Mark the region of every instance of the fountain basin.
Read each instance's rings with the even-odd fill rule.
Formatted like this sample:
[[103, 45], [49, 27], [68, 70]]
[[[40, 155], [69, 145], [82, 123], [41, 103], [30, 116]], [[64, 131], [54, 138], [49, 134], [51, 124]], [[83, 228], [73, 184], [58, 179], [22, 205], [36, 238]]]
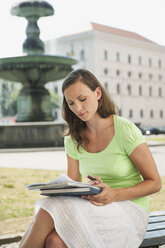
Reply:
[[54, 10], [52, 6], [47, 2], [43, 1], [21, 1], [13, 5], [11, 12], [12, 15], [23, 17], [35, 16], [40, 17], [53, 15], [54, 14]]
[[43, 54], [39, 55], [33, 55], [13, 57], [4, 58], [0, 58], [0, 77], [1, 77], [10, 81], [19, 82], [26, 85], [32, 84], [39, 85], [43, 85], [48, 82], [53, 81], [55, 81], [65, 77], [72, 69], [72, 65], [76, 63], [76, 60], [73, 59], [68, 57], [62, 56], [41, 55]]

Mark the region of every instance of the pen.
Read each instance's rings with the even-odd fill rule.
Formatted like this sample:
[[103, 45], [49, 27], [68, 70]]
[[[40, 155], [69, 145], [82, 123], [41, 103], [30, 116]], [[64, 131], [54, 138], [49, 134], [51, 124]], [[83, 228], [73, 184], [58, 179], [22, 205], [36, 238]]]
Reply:
[[86, 175], [87, 178], [93, 181], [96, 180], [97, 180], [97, 179], [89, 175]]

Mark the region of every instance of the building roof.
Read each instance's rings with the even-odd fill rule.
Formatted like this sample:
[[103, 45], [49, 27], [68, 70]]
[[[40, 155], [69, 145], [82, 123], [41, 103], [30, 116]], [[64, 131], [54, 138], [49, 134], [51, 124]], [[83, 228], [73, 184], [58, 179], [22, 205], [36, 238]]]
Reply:
[[98, 31], [101, 32], [123, 37], [135, 39], [147, 42], [155, 43], [150, 40], [138, 34], [133, 32], [120, 29], [109, 26], [104, 25], [91, 22], [90, 25], [92, 30]]
[[80, 27], [72, 33], [68, 34], [66, 34], [62, 37], [59, 37], [59, 39], [65, 37], [69, 36], [83, 33], [91, 31], [96, 31], [112, 35], [120, 37], [142, 41], [150, 43], [157, 45], [156, 43], [134, 32], [129, 31], [105, 25], [92, 22], [89, 22]]

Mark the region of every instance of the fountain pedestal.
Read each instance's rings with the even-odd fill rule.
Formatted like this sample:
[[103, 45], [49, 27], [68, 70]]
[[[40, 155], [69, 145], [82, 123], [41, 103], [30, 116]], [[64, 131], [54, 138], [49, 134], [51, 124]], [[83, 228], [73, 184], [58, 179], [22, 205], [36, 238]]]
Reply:
[[18, 97], [18, 107], [17, 122], [29, 121], [30, 120], [31, 122], [40, 120], [51, 121], [52, 121], [52, 110], [50, 98], [48, 90], [43, 87], [38, 87], [37, 89], [30, 87], [24, 87], [21, 91]]

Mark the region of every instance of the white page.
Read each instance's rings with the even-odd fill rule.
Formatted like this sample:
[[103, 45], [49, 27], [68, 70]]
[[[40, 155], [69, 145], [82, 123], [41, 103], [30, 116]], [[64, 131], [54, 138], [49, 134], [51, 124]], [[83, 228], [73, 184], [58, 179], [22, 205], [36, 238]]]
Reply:
[[57, 182], [57, 184], [61, 183], [74, 182], [74, 180], [73, 180], [65, 174], [61, 174], [60, 176], [53, 180], [54, 181], [49, 182], [50, 184], [55, 183], [56, 184]]

